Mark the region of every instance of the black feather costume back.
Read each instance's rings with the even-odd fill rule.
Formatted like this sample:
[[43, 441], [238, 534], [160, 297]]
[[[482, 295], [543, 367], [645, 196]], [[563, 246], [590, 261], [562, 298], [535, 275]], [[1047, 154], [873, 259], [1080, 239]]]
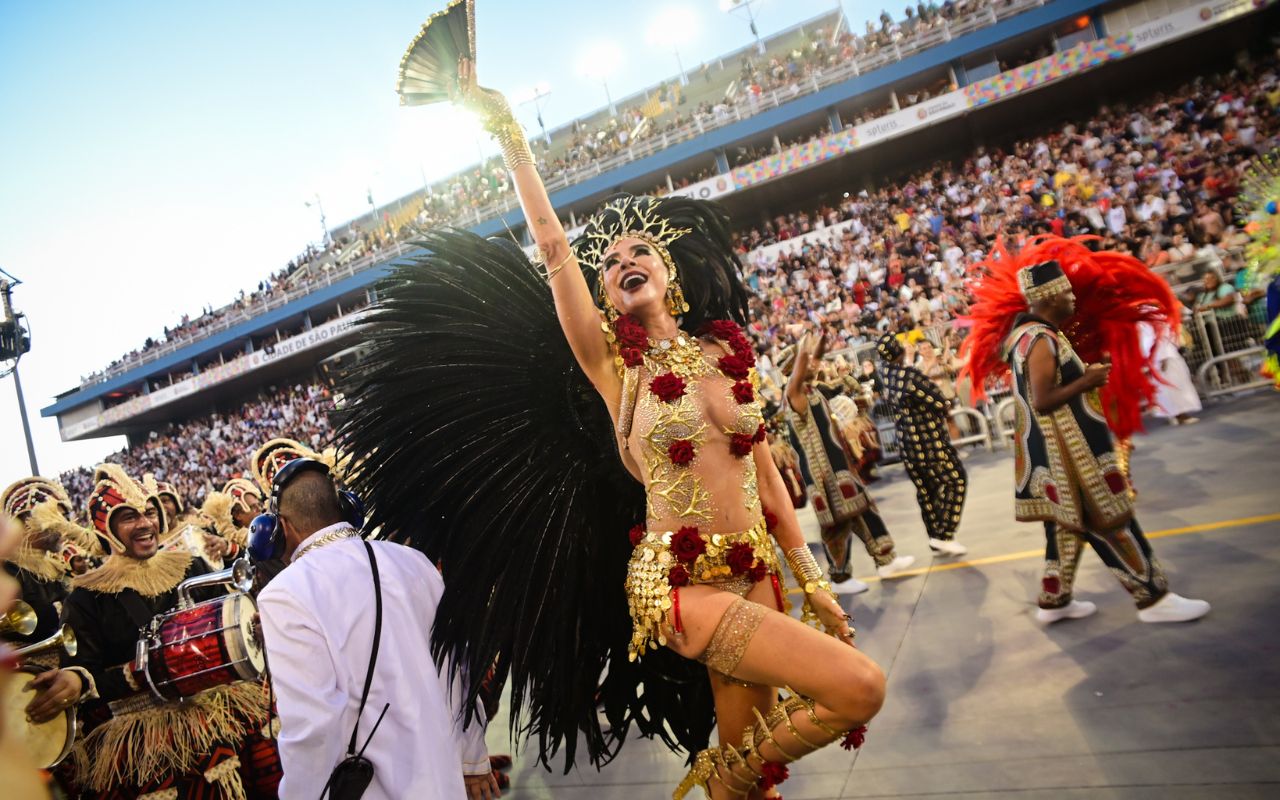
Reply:
[[715, 716], [705, 668], [663, 649], [629, 663], [626, 651], [631, 632], [624, 583], [631, 548], [626, 531], [644, 518], [644, 490], [622, 467], [606, 407], [573, 358], [556, 317], [549, 288], [517, 246], [506, 240], [487, 240], [459, 230], [425, 234], [421, 253], [396, 266], [378, 289], [379, 301], [361, 331], [371, 349], [337, 435], [341, 450], [359, 464], [351, 483], [369, 505], [369, 524], [421, 550], [442, 567], [446, 588], [434, 624], [435, 656], [450, 659], [459, 673], [479, 677], [493, 667], [510, 682], [512, 734], [535, 740], [544, 765], [563, 748], [566, 771], [573, 765], [580, 737], [596, 767], [611, 760], [631, 728], [691, 754], [706, 746]]

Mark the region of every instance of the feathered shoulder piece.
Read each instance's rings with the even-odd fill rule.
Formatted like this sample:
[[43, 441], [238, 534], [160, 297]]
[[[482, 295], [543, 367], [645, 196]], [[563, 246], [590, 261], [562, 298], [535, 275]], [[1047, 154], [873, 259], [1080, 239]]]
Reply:
[[976, 396], [983, 397], [986, 379], [1006, 372], [1005, 347], [1014, 319], [1029, 308], [1018, 282], [1019, 269], [1048, 261], [1057, 261], [1070, 283], [1076, 299], [1076, 312], [1060, 328], [1086, 364], [1110, 359], [1113, 368], [1109, 380], [1100, 393], [1109, 428], [1121, 440], [1142, 429], [1141, 415], [1144, 405], [1155, 403], [1155, 371], [1140, 346], [1138, 324], [1145, 321], [1157, 331], [1180, 328], [1180, 307], [1169, 285], [1140, 261], [1124, 253], [1092, 250], [1090, 246], [1098, 237], [1072, 237], [1042, 236], [1033, 238], [1017, 252], [1009, 249], [1000, 241], [987, 259], [971, 266], [966, 284], [974, 299], [967, 319], [972, 325], [961, 351], [967, 362], [961, 372], [970, 378]]
[[544, 764], [562, 747], [567, 770], [580, 741], [596, 765], [610, 761], [633, 724], [641, 733], [693, 751], [705, 746], [714, 718], [705, 669], [662, 648], [633, 663], [627, 659], [631, 628], [624, 586], [631, 551], [627, 530], [645, 517], [643, 491], [622, 466], [606, 406], [579, 368], [560, 329], [549, 288], [515, 244], [456, 231], [427, 233], [421, 254], [396, 266], [377, 292], [380, 299], [360, 331], [371, 350], [349, 398], [338, 434], [340, 453], [360, 465], [350, 484], [368, 505], [368, 526], [421, 550], [442, 569], [446, 587], [433, 624], [436, 656], [449, 657], [460, 675], [482, 676], [496, 664], [499, 678], [509, 676], [511, 729], [532, 740]]

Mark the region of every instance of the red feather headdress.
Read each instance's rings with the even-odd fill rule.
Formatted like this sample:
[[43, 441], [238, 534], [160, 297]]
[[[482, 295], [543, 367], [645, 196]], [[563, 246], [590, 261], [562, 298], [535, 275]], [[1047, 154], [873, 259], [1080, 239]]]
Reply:
[[972, 266], [966, 284], [975, 299], [968, 318], [972, 328], [961, 349], [968, 360], [961, 373], [969, 376], [976, 399], [983, 398], [986, 378], [1007, 372], [1003, 348], [1016, 316], [1029, 308], [1017, 281], [1018, 270], [1044, 261], [1057, 260], [1071, 284], [1076, 298], [1076, 312], [1060, 328], [1085, 363], [1099, 362], [1109, 355], [1112, 365], [1109, 381], [1100, 392], [1110, 430], [1121, 440], [1142, 429], [1142, 407], [1155, 402], [1155, 380], [1159, 380], [1148, 356], [1141, 351], [1138, 323], [1150, 323], [1159, 335], [1165, 328], [1176, 332], [1180, 326], [1180, 306], [1167, 282], [1134, 257], [1119, 252], [1090, 250], [1085, 243], [1099, 239], [1090, 235], [1068, 238], [1047, 235], [1032, 238], [1018, 252], [1011, 252], [1001, 240], [987, 259]]

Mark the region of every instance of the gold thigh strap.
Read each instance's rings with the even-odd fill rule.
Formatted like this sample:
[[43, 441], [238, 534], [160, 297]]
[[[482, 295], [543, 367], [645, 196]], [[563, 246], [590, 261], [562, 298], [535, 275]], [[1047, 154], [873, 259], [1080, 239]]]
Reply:
[[705, 651], [697, 659], [717, 672], [731, 676], [739, 664], [753, 635], [769, 611], [765, 607], [742, 598], [736, 598], [722, 617]]

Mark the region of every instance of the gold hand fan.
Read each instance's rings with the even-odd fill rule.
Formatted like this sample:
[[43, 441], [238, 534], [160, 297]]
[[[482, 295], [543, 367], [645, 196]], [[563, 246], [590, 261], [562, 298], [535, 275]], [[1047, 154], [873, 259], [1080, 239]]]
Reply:
[[474, 0], [452, 0], [444, 10], [430, 16], [401, 59], [396, 87], [402, 105], [423, 105], [449, 100], [458, 83], [458, 62], [462, 57], [475, 61]]

